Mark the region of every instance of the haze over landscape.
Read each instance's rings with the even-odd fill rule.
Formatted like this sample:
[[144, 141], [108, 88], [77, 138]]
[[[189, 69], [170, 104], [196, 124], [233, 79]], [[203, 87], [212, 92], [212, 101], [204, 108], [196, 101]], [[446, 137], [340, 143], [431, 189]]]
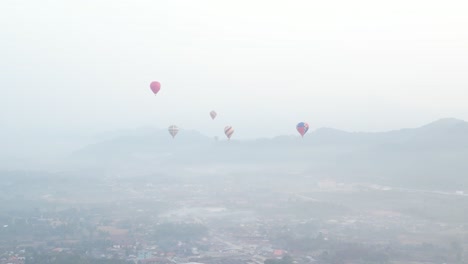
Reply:
[[[5, 0], [0, 3], [0, 208], [0, 264], [66, 263], [277, 264], [392, 264], [467, 263], [468, 259], [468, 66], [468, 1], [377, 1], [234, 1], [111, 1]], [[161, 82], [159, 91], [149, 89], [152, 81]], [[232, 139], [226, 139], [225, 128], [232, 125]], [[306, 133], [302, 138], [295, 129], [298, 122]]]
[[[56, 0], [40, 1], [2, 1], [0, 12], [1, 48], [2, 58], [0, 62], [2, 95], [0, 117], [3, 133], [10, 135], [9, 140], [19, 133], [34, 136], [56, 131], [72, 135], [92, 134], [119, 129], [130, 129], [142, 126], [154, 126], [165, 128], [175, 123], [183, 128], [208, 133], [212, 128], [206, 114], [213, 109], [219, 111], [219, 122], [236, 127], [236, 138], [254, 138], [294, 133], [294, 125], [299, 121], [309, 121], [311, 128], [330, 127], [351, 131], [383, 131], [420, 126], [441, 118], [452, 117], [468, 120], [467, 100], [468, 40], [466, 9], [468, 4], [461, 0], [442, 4], [438, 1], [394, 1], [385, 4], [372, 1], [329, 1], [325, 2], [297, 1], [290, 3], [282, 1], [238, 1], [231, 3], [215, 1], [155, 1], [143, 0], [137, 2], [102, 0], [97, 2], [89, 0], [71, 3]], [[152, 80], [162, 81], [161, 98], [149, 97], [147, 87]]]

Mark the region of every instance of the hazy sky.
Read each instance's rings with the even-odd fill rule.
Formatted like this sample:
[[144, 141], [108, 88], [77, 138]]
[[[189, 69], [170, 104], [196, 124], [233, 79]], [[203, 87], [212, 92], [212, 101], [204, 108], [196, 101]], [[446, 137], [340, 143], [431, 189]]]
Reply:
[[[354, 131], [376, 131], [418, 126], [442, 117], [454, 117], [468, 120], [468, 1], [410, 0], [376, 1], [347, 0], [337, 1], [211, 0], [146, 0], [142, 1], [92, 0], [67, 1], [63, 0], [0, 0], [0, 108], [0, 126], [5, 134], [21, 130], [30, 133], [52, 131], [97, 133], [101, 131], [146, 126], [166, 127], [173, 124], [211, 134], [216, 130], [221, 133], [225, 125], [232, 125], [236, 130], [234, 137], [243, 138], [295, 133], [295, 124], [300, 121], [310, 122], [311, 129], [325, 126]], [[162, 82], [162, 90], [156, 97], [151, 94], [148, 84], [154, 80]], [[220, 117], [213, 123], [208, 114], [214, 108]]]

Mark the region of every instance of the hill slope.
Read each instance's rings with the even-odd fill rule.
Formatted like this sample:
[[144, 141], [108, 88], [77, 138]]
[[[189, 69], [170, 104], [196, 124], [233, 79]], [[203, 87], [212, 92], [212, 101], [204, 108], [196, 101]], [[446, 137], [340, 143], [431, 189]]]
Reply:
[[468, 123], [458, 119], [443, 119], [418, 128], [376, 133], [349, 132], [328, 128], [319, 129], [310, 133], [304, 138], [289, 136], [282, 136], [271, 139], [262, 139], [246, 141], [215, 141], [194, 131], [181, 131], [174, 141], [168, 136], [166, 131], [147, 131], [143, 133], [123, 136], [86, 147], [75, 153], [72, 159], [88, 166], [120, 168], [122, 166], [141, 169], [147, 166], [152, 168], [177, 167], [191, 167], [195, 166], [212, 167], [218, 164], [229, 164], [233, 166], [247, 166], [267, 169], [282, 165], [283, 171], [292, 170], [297, 166], [306, 169], [304, 173], [327, 176], [349, 181], [373, 181], [378, 183], [405, 186], [435, 186], [451, 188], [468, 188]]

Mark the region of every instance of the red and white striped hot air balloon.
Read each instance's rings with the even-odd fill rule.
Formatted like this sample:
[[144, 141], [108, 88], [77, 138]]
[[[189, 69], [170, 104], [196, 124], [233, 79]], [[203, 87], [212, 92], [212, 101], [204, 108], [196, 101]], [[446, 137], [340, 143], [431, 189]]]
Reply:
[[210, 115], [213, 120], [216, 118], [217, 114], [214, 110], [210, 112]]
[[175, 138], [175, 137], [179, 131], [179, 128], [176, 126], [175, 125], [171, 125], [168, 129], [168, 131], [173, 138]]
[[228, 139], [229, 141], [231, 137], [234, 132], [234, 129], [230, 126], [226, 126], [224, 130], [225, 133]]

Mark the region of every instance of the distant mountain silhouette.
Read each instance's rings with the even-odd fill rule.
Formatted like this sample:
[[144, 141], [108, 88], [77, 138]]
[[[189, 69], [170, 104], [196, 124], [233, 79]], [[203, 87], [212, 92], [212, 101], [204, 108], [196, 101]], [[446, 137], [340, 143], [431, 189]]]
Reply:
[[298, 136], [280, 136], [270, 139], [218, 141], [194, 131], [181, 130], [174, 141], [165, 130], [146, 130], [118, 137], [88, 146], [73, 154], [72, 160], [86, 162], [95, 166], [120, 166], [124, 164], [170, 166], [187, 166], [191, 164], [210, 166], [218, 163], [243, 165], [266, 166], [270, 164], [302, 164], [308, 168], [307, 173], [329, 175], [344, 180], [378, 180], [382, 184], [395, 184], [404, 186], [433, 185], [443, 187], [468, 187], [468, 122], [456, 119], [442, 119], [421, 127], [384, 132], [369, 133], [361, 132], [348, 132], [330, 128], [322, 128], [310, 132], [303, 139]]

